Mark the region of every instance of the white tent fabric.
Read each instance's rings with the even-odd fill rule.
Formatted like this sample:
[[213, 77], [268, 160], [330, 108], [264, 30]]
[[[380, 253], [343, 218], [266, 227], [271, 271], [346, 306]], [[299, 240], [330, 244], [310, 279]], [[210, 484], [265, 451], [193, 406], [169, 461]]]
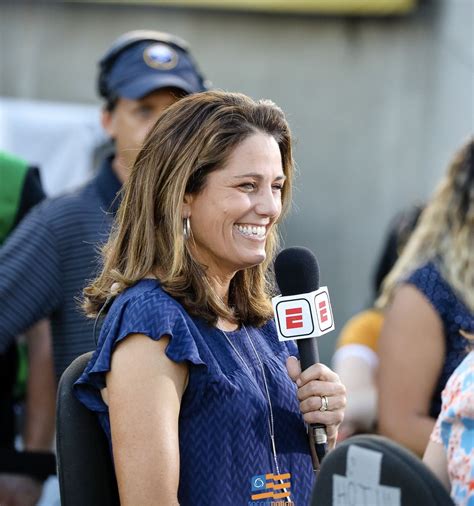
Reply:
[[33, 165], [39, 166], [45, 191], [50, 196], [54, 196], [79, 185], [91, 176], [94, 165], [94, 151], [107, 140], [100, 124], [100, 110], [98, 106], [68, 103], [62, 103], [4, 98], [0, 97], [0, 150], [4, 150], [23, 158]]

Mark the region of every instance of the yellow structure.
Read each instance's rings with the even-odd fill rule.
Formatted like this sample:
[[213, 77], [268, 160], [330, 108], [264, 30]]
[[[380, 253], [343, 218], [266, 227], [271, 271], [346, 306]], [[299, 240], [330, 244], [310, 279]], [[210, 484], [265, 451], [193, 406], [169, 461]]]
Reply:
[[414, 10], [417, 4], [417, 0], [84, 0], [93, 3], [105, 3], [147, 5], [178, 6], [197, 8], [205, 8], [252, 11], [268, 11], [290, 13], [306, 13], [336, 15], [374, 15], [378, 16], [407, 14]]

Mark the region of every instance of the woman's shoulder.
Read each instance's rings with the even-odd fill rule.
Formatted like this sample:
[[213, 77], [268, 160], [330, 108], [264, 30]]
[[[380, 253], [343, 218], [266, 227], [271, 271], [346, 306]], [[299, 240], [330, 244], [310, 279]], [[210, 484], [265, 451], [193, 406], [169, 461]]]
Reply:
[[443, 277], [441, 270], [437, 265], [435, 261], [431, 261], [422, 265], [416, 269], [406, 278], [405, 283], [413, 285], [416, 288], [428, 299], [438, 312], [444, 313], [445, 309], [451, 306], [457, 302], [458, 298], [449, 284]]
[[146, 334], [158, 332], [158, 329], [168, 328], [171, 332], [179, 322], [185, 324], [190, 318], [180, 303], [163, 290], [159, 282], [155, 279], [143, 279], [119, 294], [112, 304], [103, 324], [99, 341], [118, 333], [142, 333]]
[[141, 302], [150, 301], [155, 303], [174, 304], [178, 304], [177, 301], [164, 291], [160, 282], [156, 279], [150, 278], [146, 278], [139, 281], [133, 285], [127, 288], [117, 296], [112, 306], [113, 309], [114, 305], [119, 306], [139, 301]]
[[86, 372], [104, 372], [108, 370], [112, 353], [118, 344], [132, 334], [142, 334], [156, 341], [165, 336], [169, 338], [170, 342], [165, 352], [168, 357], [176, 362], [187, 360], [196, 364], [203, 364], [198, 350], [199, 334], [191, 318], [177, 301], [163, 290], [158, 281], [153, 279], [144, 279], [120, 293], [111, 306], [100, 332], [96, 350]]
[[158, 309], [164, 309], [168, 311], [177, 311], [181, 312], [183, 309], [179, 303], [163, 289], [159, 281], [155, 279], [146, 278], [139, 281], [126, 289], [118, 295], [112, 304], [107, 316], [112, 316], [118, 312], [125, 309], [129, 312], [134, 310], [138, 310], [144, 314], [148, 312], [151, 307]]
[[416, 285], [422, 286], [435, 284], [446, 283], [443, 278], [441, 274], [440, 270], [435, 261], [428, 261], [414, 269], [406, 278], [406, 282]]

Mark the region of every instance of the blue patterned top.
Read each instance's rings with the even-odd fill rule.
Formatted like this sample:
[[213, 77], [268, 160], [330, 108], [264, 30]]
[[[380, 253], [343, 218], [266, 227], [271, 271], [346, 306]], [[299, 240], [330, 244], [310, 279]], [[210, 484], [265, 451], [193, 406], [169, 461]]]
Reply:
[[[144, 334], [157, 341], [165, 334], [171, 337], [165, 353], [174, 362], [187, 362], [189, 369], [189, 382], [182, 398], [179, 421], [180, 473], [178, 499], [181, 506], [222, 506], [271, 504], [271, 499], [251, 500], [263, 490], [256, 487], [252, 490], [251, 478], [275, 473], [268, 428], [269, 410], [260, 366], [244, 330], [238, 330], [227, 334], [252, 371], [254, 378], [250, 379], [249, 373], [220, 330], [210, 326], [201, 319], [190, 317], [178, 302], [163, 291], [157, 281], [146, 278], [120, 294], [114, 302], [104, 322], [96, 351], [84, 372], [75, 385], [75, 392], [81, 402], [98, 414], [99, 420], [111, 444], [111, 431], [107, 407], [99, 392], [105, 385], [105, 373], [110, 370], [113, 347], [133, 332]], [[280, 472], [291, 474], [291, 498], [296, 506], [307, 506], [310, 500], [314, 478], [306, 428], [299, 409], [295, 385], [288, 376], [285, 365], [288, 355], [298, 355], [294, 342], [280, 343], [277, 337], [274, 322], [270, 321], [261, 328], [248, 327], [247, 330], [263, 362], [274, 414], [275, 436]]]
[[430, 417], [437, 418], [441, 410], [441, 394], [450, 376], [466, 355], [467, 341], [458, 331], [463, 330], [474, 333], [474, 317], [465, 304], [455, 293], [449, 284], [444, 280], [434, 262], [430, 262], [416, 270], [408, 277], [407, 282], [414, 285], [429, 301], [442, 321], [445, 339], [445, 360], [430, 404]]

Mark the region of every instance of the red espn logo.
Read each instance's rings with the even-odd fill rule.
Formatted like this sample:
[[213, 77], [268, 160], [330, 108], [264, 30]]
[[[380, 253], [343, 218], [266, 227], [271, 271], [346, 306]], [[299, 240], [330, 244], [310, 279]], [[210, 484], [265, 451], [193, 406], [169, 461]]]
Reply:
[[303, 310], [301, 306], [297, 308], [292, 308], [286, 309], [285, 313], [286, 321], [286, 328], [289, 329], [303, 328]]
[[318, 326], [321, 332], [325, 332], [333, 326], [333, 317], [331, 308], [329, 300], [329, 296], [327, 290], [323, 289], [315, 297], [314, 302], [314, 306], [316, 310], [317, 315], [317, 320]]
[[328, 315], [327, 302], [324, 300], [319, 302], [318, 306], [319, 314], [319, 320], [321, 323], [325, 323], [328, 319]]
[[276, 320], [279, 331], [279, 335], [286, 339], [291, 339], [297, 337], [301, 337], [309, 335], [314, 331], [315, 325], [313, 313], [310, 302], [306, 299], [299, 296], [286, 300], [278, 301], [275, 307]]

